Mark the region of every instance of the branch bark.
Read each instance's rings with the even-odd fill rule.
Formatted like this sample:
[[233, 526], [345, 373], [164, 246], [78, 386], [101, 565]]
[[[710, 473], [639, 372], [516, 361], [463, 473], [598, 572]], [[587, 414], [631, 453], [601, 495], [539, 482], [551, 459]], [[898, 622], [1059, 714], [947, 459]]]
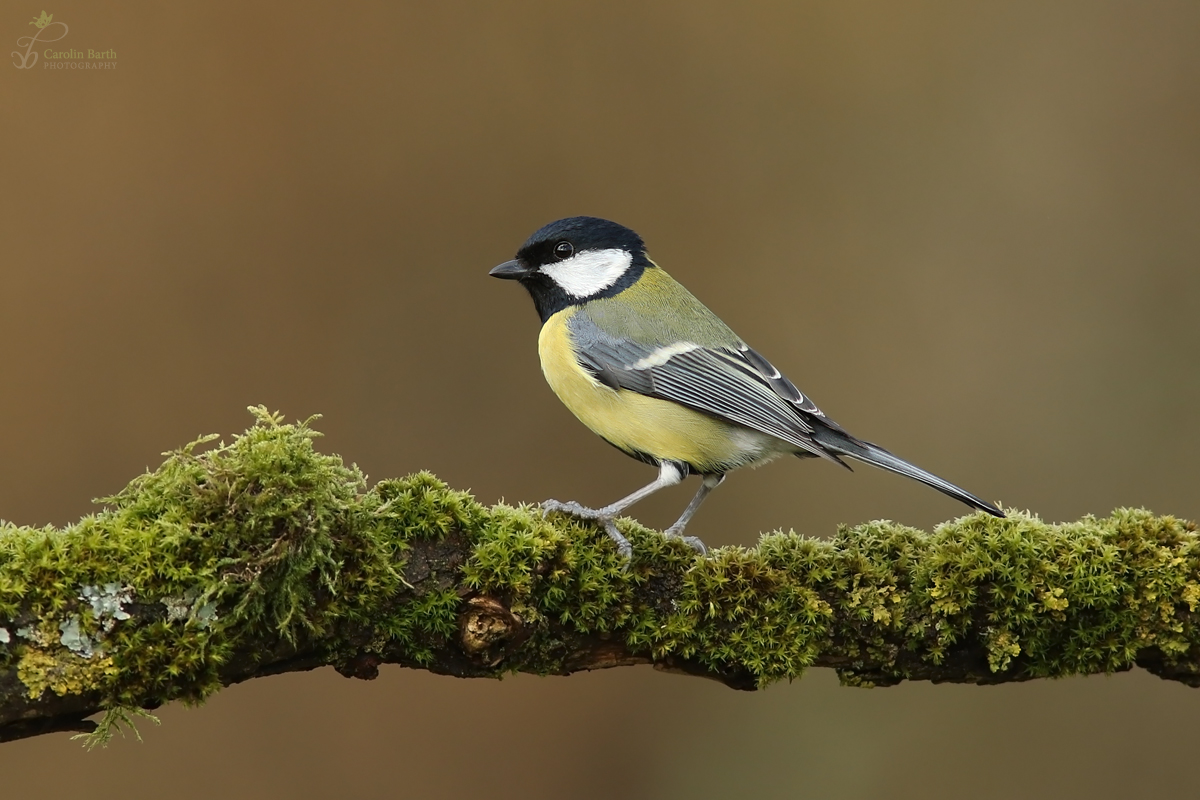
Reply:
[[848, 685], [890, 685], [905, 680], [986, 684], [1142, 667], [1164, 678], [1200, 686], [1200, 541], [1194, 524], [1136, 509], [1054, 526], [1021, 512], [1000, 521], [979, 513], [940, 525], [932, 534], [883, 521], [843, 528], [830, 541], [780, 533], [765, 535], [755, 549], [722, 548], [703, 558], [628, 519], [620, 526], [635, 548], [627, 564], [602, 532], [570, 518], [502, 505], [486, 508], [424, 473], [367, 487], [358, 471], [314, 450], [314, 430], [256, 409], [257, 424], [233, 441], [212, 446], [212, 436], [170, 454], [160, 468], [133, 481], [98, 514], [62, 529], [0, 525], [0, 742], [56, 731], [93, 731], [96, 712], [155, 707], [176, 700], [197, 703], [222, 687], [258, 677], [331, 665], [346, 677], [373, 679], [384, 662], [461, 677], [495, 677], [512, 671], [553, 674], [648, 663], [662, 670], [712, 678], [736, 689], [754, 689], [814, 666], [834, 668]]

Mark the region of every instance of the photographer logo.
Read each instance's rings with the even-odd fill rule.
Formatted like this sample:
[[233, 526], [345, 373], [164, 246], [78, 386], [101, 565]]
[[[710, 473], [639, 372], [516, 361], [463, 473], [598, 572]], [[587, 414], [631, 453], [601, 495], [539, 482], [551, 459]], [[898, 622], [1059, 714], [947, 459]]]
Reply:
[[32, 69], [41, 61], [43, 69], [72, 70], [115, 70], [117, 54], [113, 48], [103, 50], [50, 47], [45, 46], [62, 40], [69, 34], [69, 26], [64, 22], [54, 20], [54, 15], [43, 11], [28, 24], [36, 28], [36, 33], [17, 38], [17, 47], [24, 49], [12, 51], [10, 55], [16, 59], [12, 62], [17, 69]]

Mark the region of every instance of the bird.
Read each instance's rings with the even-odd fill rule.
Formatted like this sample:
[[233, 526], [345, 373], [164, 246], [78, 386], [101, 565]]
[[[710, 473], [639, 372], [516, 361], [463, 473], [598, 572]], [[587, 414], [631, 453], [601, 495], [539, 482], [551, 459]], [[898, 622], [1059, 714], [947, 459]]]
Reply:
[[489, 276], [519, 282], [528, 292], [542, 323], [537, 345], [543, 374], [554, 393], [584, 425], [627, 455], [658, 468], [656, 480], [600, 509], [551, 499], [542, 504], [543, 513], [559, 512], [600, 523], [623, 557], [632, 558], [632, 547], [615, 525], [616, 517], [638, 501], [696, 474], [702, 484], [677, 521], [662, 533], [682, 540], [703, 555], [707, 549], [699, 539], [683, 533], [706, 497], [736, 468], [762, 464], [781, 456], [820, 458], [849, 469], [848, 458], [919, 481], [974, 508], [1003, 519], [1000, 508], [850, 433], [831, 419], [770, 362], [736, 335], [727, 325], [649, 257], [643, 239], [631, 229], [600, 217], [574, 216], [548, 223], [532, 234], [511, 259], [491, 269]]

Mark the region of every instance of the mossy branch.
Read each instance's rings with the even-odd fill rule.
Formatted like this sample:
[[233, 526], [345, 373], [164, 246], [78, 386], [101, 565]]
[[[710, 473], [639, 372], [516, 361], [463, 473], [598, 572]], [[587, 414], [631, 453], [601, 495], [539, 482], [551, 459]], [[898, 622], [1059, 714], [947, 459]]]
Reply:
[[623, 563], [606, 535], [561, 515], [543, 519], [535, 507], [484, 506], [424, 473], [367, 487], [360, 471], [314, 449], [315, 430], [254, 408], [257, 424], [228, 444], [208, 437], [168, 455], [161, 468], [137, 478], [99, 513], [62, 529], [0, 525], [0, 740], [96, 727], [84, 718], [106, 709], [117, 716], [175, 701], [198, 703], [223, 686], [260, 676], [332, 665], [344, 675], [370, 679], [384, 662], [463, 677], [496, 677], [513, 671], [550, 674], [642, 663], [750, 689], [820, 666], [835, 668], [849, 685], [886, 685], [908, 680], [991, 683], [1125, 670], [1137, 664], [1164, 678], [1200, 686], [1200, 544], [1194, 524], [1133, 509], [1056, 526], [1019, 512], [1002, 521], [978, 513], [939, 526], [930, 534], [885, 521], [841, 528], [830, 541], [780, 533], [765, 535], [756, 548], [723, 547], [705, 558], [627, 519], [620, 526], [635, 546], [632, 563]]

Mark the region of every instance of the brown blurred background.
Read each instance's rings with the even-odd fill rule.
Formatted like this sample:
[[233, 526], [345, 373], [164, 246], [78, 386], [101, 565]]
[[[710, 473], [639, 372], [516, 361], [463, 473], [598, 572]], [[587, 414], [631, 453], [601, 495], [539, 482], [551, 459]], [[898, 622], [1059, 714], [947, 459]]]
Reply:
[[[427, 468], [482, 499], [610, 501], [654, 474], [603, 444], [566, 413], [542, 381], [536, 355], [537, 320], [525, 292], [485, 277], [540, 224], [575, 213], [611, 217], [643, 233], [654, 257], [849, 428], [984, 496], [1061, 521], [1130, 504], [1200, 518], [1200, 326], [1200, 6], [1194, 2], [826, 3], [565, 3], [75, 3], [45, 6], [71, 29], [62, 46], [116, 50], [118, 69], [100, 72], [0, 69], [0, 388], [0, 516], [22, 524], [67, 523], [197, 433], [242, 431], [257, 402], [299, 418], [322, 412], [323, 446], [379, 478]], [[100, 790], [131, 798], [391, 797], [1125, 797], [1191, 793], [1200, 693], [1138, 673], [991, 688], [915, 685], [872, 691], [839, 688], [826, 670], [752, 696], [639, 668], [556, 679], [471, 682], [388, 668], [375, 683], [348, 682], [328, 670], [260, 681], [225, 691], [200, 710], [164, 709], [162, 727], [88, 755], [62, 735], [0, 747], [4, 797], [62, 797]], [[825, 536], [839, 523], [886, 517], [926, 528], [965, 509], [935, 492], [887, 474], [790, 461], [731, 476], [692, 530], [711, 544], [753, 544], [760, 532], [782, 527]], [[695, 488], [691, 483], [641, 504], [638, 516], [656, 526], [671, 521]], [[0, 40], [14, 47], [42, 6], [5, 3]]]

